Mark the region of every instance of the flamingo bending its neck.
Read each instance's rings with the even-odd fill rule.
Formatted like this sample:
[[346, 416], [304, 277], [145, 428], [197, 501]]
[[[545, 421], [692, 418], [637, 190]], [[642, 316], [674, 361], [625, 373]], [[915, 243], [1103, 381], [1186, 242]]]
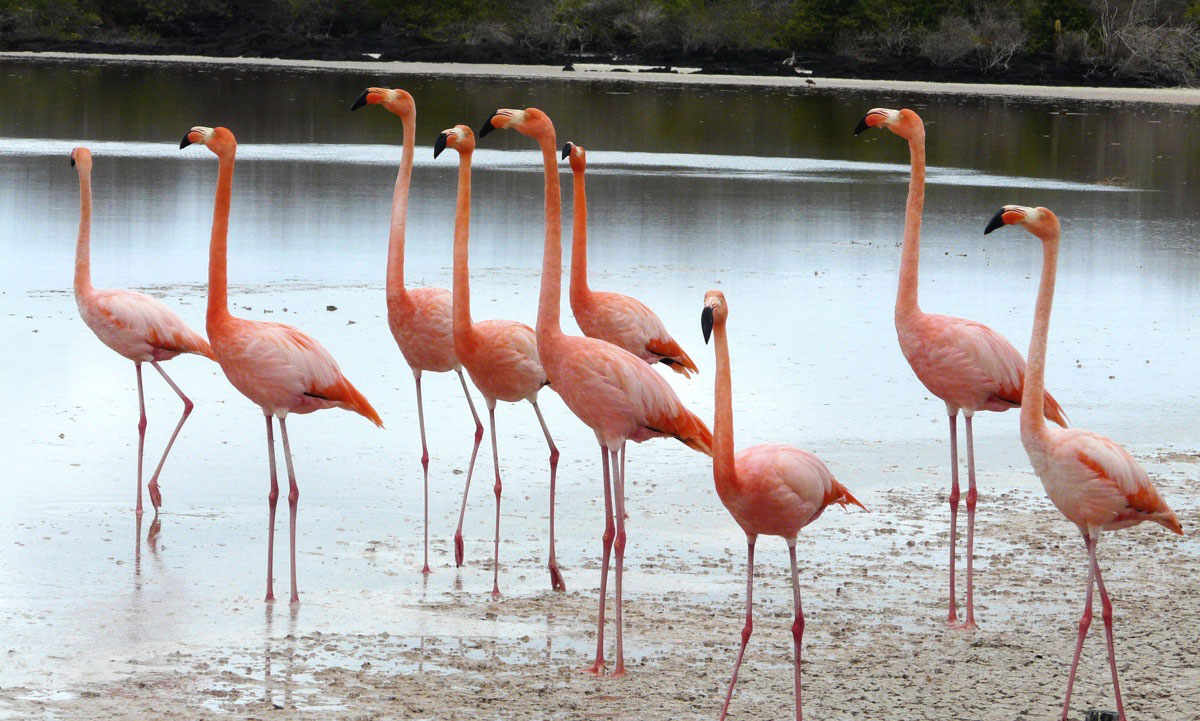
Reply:
[[569, 142], [562, 147], [562, 158], [569, 158], [574, 183], [571, 276], [569, 290], [570, 305], [576, 321], [584, 335], [613, 343], [651, 364], [662, 363], [686, 377], [699, 372], [695, 363], [671, 336], [658, 316], [643, 303], [627, 295], [590, 290], [587, 277], [587, 209], [585, 185], [586, 151], [579, 145]]
[[624, 501], [624, 444], [628, 439], [638, 443], [654, 437], [674, 437], [695, 450], [711, 455], [712, 435], [704, 422], [684, 407], [666, 381], [637, 356], [606, 341], [563, 334], [560, 324], [562, 257], [561, 234], [561, 199], [555, 131], [551, 119], [539, 109], [499, 109], [488, 118], [478, 134], [483, 137], [494, 129], [512, 128], [538, 142], [544, 164], [545, 230], [543, 262], [536, 332], [538, 353], [550, 383], [571, 411], [595, 433], [602, 452], [605, 512], [597, 636], [596, 661], [585, 670], [598, 675], [605, 671], [603, 634], [609, 555], [615, 546], [615, 588], [616, 662], [612, 676], [622, 676], [626, 673], [623, 655], [622, 594], [624, 549], [626, 544]]
[[194, 405], [167, 374], [160, 363], [183, 353], [192, 353], [213, 358], [213, 352], [205, 338], [187, 327], [183, 320], [160, 301], [146, 294], [127, 290], [96, 289], [92, 286], [90, 270], [90, 235], [92, 208], [91, 172], [92, 156], [88, 147], [78, 147], [71, 151], [71, 165], [77, 169], [80, 185], [80, 221], [77, 242], [74, 281], [74, 294], [80, 314], [85, 323], [106, 346], [135, 363], [140, 413], [138, 450], [136, 515], [143, 514], [142, 491], [143, 457], [147, 419], [143, 392], [142, 363], [149, 362], [184, 403], [183, 412], [170, 437], [148, 485], [148, 491], [156, 516], [162, 503], [158, 480], [170, 450]]
[[[949, 420], [951, 464], [949, 592], [948, 623], [955, 628], [972, 629], [976, 627], [973, 598], [974, 521], [977, 499], [972, 422], [975, 411], [1004, 411], [1021, 405], [1026, 362], [1007, 339], [981, 323], [956, 317], [923, 313], [918, 304], [918, 273], [920, 232], [925, 190], [925, 131], [922, 119], [910, 109], [897, 110], [878, 108], [870, 110], [855, 129], [856, 135], [870, 128], [884, 127], [909, 142], [911, 168], [895, 314], [895, 322], [900, 348], [921, 383], [945, 404]], [[969, 487], [966, 498], [967, 522], [967, 584], [965, 618], [960, 625], [956, 608], [955, 567], [959, 489], [956, 418], [960, 409], [965, 417]], [[1068, 421], [1061, 407], [1049, 393], [1043, 395], [1045, 417], [1065, 427]]]
[[[501, 596], [498, 586], [501, 482], [496, 435], [495, 410], [497, 400], [512, 402], [528, 400], [532, 405], [550, 450], [550, 547], [548, 564], [552, 589], [560, 591], [566, 590], [556, 562], [554, 542], [554, 500], [558, 451], [549, 432], [537, 402], [538, 391], [547, 384], [546, 374], [539, 360], [535, 331], [526, 324], [508, 320], [471, 321], [468, 249], [471, 194], [471, 163], [475, 144], [474, 133], [464, 124], [442, 131], [435, 143], [434, 158], [448, 146], [459, 152], [459, 166], [454, 235], [453, 304], [453, 325], [455, 353], [485, 400], [488, 410], [495, 476], [494, 491], [496, 502], [493, 599]], [[456, 538], [461, 538], [463, 521], [471, 479], [472, 463], [467, 475]], [[472, 460], [479, 450], [478, 438], [472, 452]]]
[[273, 550], [276, 504], [278, 497], [272, 418], [278, 419], [289, 482], [291, 592], [290, 602], [299, 601], [296, 578], [296, 525], [299, 493], [292, 462], [285, 418], [290, 413], [309, 413], [323, 408], [339, 407], [357, 412], [381, 427], [381, 419], [364, 396], [344, 377], [332, 356], [315, 339], [288, 325], [237, 318], [229, 313], [227, 298], [227, 240], [234, 167], [237, 143], [229, 129], [197, 126], [188, 131], [180, 142], [181, 149], [193, 144], [204, 144], [219, 160], [210, 249], [207, 330], [216, 360], [233, 386], [262, 409], [266, 422], [270, 475], [267, 580], [266, 601], [273, 601]]
[[[483, 425], [473, 403], [455, 351], [451, 292], [441, 288], [405, 288], [404, 276], [405, 228], [414, 153], [416, 113], [413, 97], [405, 90], [373, 87], [366, 89], [351, 106], [352, 111], [366, 105], [379, 105], [401, 118], [403, 129], [403, 151], [394, 190], [389, 235], [386, 281], [386, 299], [389, 328], [414, 376], [422, 452], [424, 508], [423, 573], [431, 573], [428, 558], [429, 516], [429, 457], [424, 420], [421, 383], [423, 371], [436, 372], [456, 371], [475, 424], [475, 445], [476, 451], [483, 436]], [[463, 559], [463, 541], [460, 528], [455, 538], [455, 566], [461, 566]], [[473, 469], [475, 458], [473, 453], [468, 473]]]
[[1124, 448], [1104, 436], [1077, 428], [1063, 429], [1048, 427], [1043, 416], [1043, 392], [1049, 321], [1052, 307], [1061, 229], [1057, 216], [1047, 208], [1006, 205], [995, 214], [985, 228], [985, 234], [1005, 225], [1020, 224], [1042, 242], [1043, 262], [1028, 356], [1029, 366], [1022, 398], [1021, 438], [1032, 465], [1053, 505], [1081, 531], [1089, 557], [1085, 602], [1062, 710], [1061, 721], [1068, 718], [1070, 698], [1084, 639], [1091, 622], [1093, 583], [1099, 591], [1115, 698], [1120, 721], [1126, 720], [1119, 686], [1113, 635], [1112, 608], [1097, 560], [1097, 546], [1102, 531], [1126, 528], [1150, 520], [1182, 536], [1183, 531], [1177, 516], [1164, 501], [1142, 467]]

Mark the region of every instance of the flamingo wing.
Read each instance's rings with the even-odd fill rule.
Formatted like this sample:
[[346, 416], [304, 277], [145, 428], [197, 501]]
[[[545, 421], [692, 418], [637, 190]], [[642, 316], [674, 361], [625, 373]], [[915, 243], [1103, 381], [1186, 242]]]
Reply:
[[92, 297], [90, 306], [84, 313], [85, 321], [99, 333], [92, 321], [100, 321], [110, 332], [139, 339], [154, 349], [175, 353], [194, 353], [213, 358], [209, 342], [205, 338], [189, 328], [180, 317], [159, 300], [143, 293], [125, 290], [98, 290]]
[[659, 317], [641, 301], [626, 295], [608, 292], [592, 292], [589, 298], [590, 309], [577, 315], [577, 320], [586, 335], [613, 343], [648, 362], [663, 362], [686, 377], [699, 371], [694, 362], [669, 333]]
[[1085, 484], [1089, 481], [1096, 499], [1095, 504], [1108, 503], [1106, 510], [1112, 515], [1111, 527], [1119, 527], [1147, 520], [1158, 522], [1174, 532], [1182, 534], [1182, 528], [1176, 516], [1169, 508], [1143, 468], [1121, 445], [1101, 435], [1085, 431], [1078, 431], [1069, 435], [1058, 451], [1059, 456], [1074, 456], [1074, 460], [1086, 470], [1081, 475]]

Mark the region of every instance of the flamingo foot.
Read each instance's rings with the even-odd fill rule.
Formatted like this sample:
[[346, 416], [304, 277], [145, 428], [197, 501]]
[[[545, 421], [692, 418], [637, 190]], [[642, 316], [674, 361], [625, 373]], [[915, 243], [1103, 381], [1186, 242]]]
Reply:
[[503, 596], [498, 588], [499, 587], [495, 585], [491, 593], [491, 596], [494, 602], [498, 600]]
[[616, 666], [614, 670], [610, 675], [610, 678], [623, 678], [627, 676], [627, 672], [624, 665], [623, 661], [619, 661]]
[[549, 568], [552, 590], [562, 592], [566, 592], [566, 586], [557, 565], [550, 565]]
[[951, 630], [957, 630], [972, 631], [977, 629], [978, 625], [972, 620], [967, 620], [962, 623], [952, 623], [948, 625]]
[[456, 533], [454, 538], [455, 554], [455, 563], [456, 567], [461, 567], [464, 559], [464, 542], [461, 533]]
[[422, 570], [422, 574], [427, 575], [431, 574], [431, 570], [427, 563], [426, 563], [423, 568]]
[[148, 485], [148, 489], [151, 501], [156, 514], [156, 516], [162, 503], [162, 498], [159, 486], [158, 486], [157, 482], [153, 482]]
[[290, 606], [298, 606], [299, 602], [298, 594], [293, 593], [290, 602]]
[[265, 597], [264, 601], [268, 603], [274, 603], [276, 600], [272, 590], [269, 588]]
[[603, 676], [605, 672], [605, 664], [603, 660], [598, 658], [593, 664], [579, 669], [580, 672], [587, 673], [597, 676]]

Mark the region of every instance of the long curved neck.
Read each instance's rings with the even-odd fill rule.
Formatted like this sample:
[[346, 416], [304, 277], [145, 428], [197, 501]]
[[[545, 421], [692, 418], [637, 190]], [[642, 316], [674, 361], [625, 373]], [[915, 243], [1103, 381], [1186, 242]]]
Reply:
[[734, 440], [730, 362], [725, 321], [714, 322], [713, 331], [716, 366], [715, 381], [715, 413], [713, 429], [713, 457], [714, 481], [718, 484], [736, 482], [734, 463]]
[[90, 291], [92, 287], [90, 272], [90, 232], [92, 209], [91, 175], [89, 170], [80, 174], [80, 218], [77, 242], [74, 277], [74, 289], [76, 296]]
[[1045, 431], [1044, 404], [1044, 381], [1049, 325], [1055, 285], [1059, 240], [1059, 235], [1043, 238], [1043, 265], [1036, 305], [1022, 396], [1021, 417], [1022, 430]]
[[584, 170], [573, 172], [573, 224], [570, 285], [569, 292], [572, 307], [586, 298], [589, 291], [587, 276], [587, 209]]
[[919, 311], [918, 300], [918, 275], [920, 231], [925, 192], [925, 136], [922, 130], [909, 140], [911, 163], [911, 175], [907, 201], [902, 255], [896, 303], [896, 315]]
[[459, 159], [458, 183], [454, 233], [453, 258], [453, 329], [456, 345], [470, 335], [471, 326], [468, 251], [471, 193], [471, 153], [461, 153]]
[[228, 315], [227, 290], [227, 241], [235, 155], [235, 149], [220, 153], [210, 246], [209, 271], [209, 287], [207, 317], [209, 321], [216, 317]]
[[543, 155], [545, 184], [545, 233], [543, 263], [537, 322], [537, 334], [540, 347], [543, 340], [561, 335], [560, 316], [562, 262], [561, 193], [554, 135], [552, 129], [537, 138]]
[[389, 297], [404, 294], [404, 260], [406, 220], [412, 169], [415, 150], [415, 110], [402, 117], [403, 129], [403, 152], [394, 190], [390, 224], [386, 280], [386, 292]]

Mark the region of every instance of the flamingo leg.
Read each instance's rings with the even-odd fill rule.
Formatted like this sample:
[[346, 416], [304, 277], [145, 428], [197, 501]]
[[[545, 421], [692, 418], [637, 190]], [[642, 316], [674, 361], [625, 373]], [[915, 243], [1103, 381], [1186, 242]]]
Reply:
[[290, 602], [294, 604], [299, 602], [296, 577], [296, 527], [299, 492], [294, 471], [285, 419], [280, 417], [279, 423], [289, 482], [289, 493], [288, 497], [290, 517], [290, 541], [291, 589]]
[[603, 635], [604, 629], [606, 600], [607, 582], [611, 551], [615, 533], [613, 517], [612, 498], [609, 458], [607, 448], [601, 444], [605, 509], [605, 528], [602, 538], [602, 558], [598, 618], [596, 659], [592, 665], [581, 670], [597, 675], [602, 674], [605, 668]]
[[620, 449], [621, 461], [618, 465], [618, 451], [611, 451], [611, 458], [614, 471], [613, 492], [615, 505], [613, 514], [616, 522], [616, 536], [614, 542], [615, 557], [614, 566], [615, 581], [614, 585], [615, 599], [616, 651], [616, 664], [611, 675], [615, 677], [621, 677], [626, 675], [623, 653], [623, 597], [622, 593], [623, 581], [624, 553], [626, 543], [624, 491], [624, 441]]
[[559, 452], [548, 429], [535, 397], [531, 402], [546, 439], [550, 452], [549, 461], [550, 469], [549, 544], [549, 557], [548, 566], [550, 574], [552, 590], [565, 591], [566, 587], [561, 575], [556, 559], [555, 550], [555, 504], [556, 470], [559, 457]]
[[1115, 657], [1115, 649], [1113, 629], [1113, 610], [1103, 580], [1097, 557], [1098, 537], [1090, 537], [1089, 549], [1091, 568], [1095, 576], [1096, 584], [1102, 604], [1102, 617], [1105, 627], [1108, 658], [1112, 677], [1119, 721], [1125, 721], [1125, 716], [1119, 684], [1117, 667]]
[[950, 519], [949, 580], [949, 610], [947, 623], [951, 625], [957, 625], [955, 574], [957, 530], [957, 519], [960, 496], [957, 439], [957, 408], [949, 416], [950, 442], [952, 481], [949, 497], [950, 513]]
[[483, 427], [470, 395], [464, 378], [461, 369], [456, 369], [461, 383], [472, 415], [476, 425], [474, 437], [474, 444], [469, 463], [458, 524], [454, 538], [455, 556], [455, 567], [461, 567], [464, 556], [464, 548], [462, 532], [469, 489], [478, 452], [483, 436]]
[[752, 612], [753, 568], [754, 551], [757, 535], [747, 535], [748, 556], [747, 567], [746, 621], [741, 634], [741, 643], [723, 706], [720, 715], [720, 721], [724, 721], [730, 704], [732, 694], [745, 651], [753, 629]]
[[492, 399], [486, 399], [489, 415], [489, 421], [494, 469], [495, 474], [494, 491], [496, 502], [494, 550], [494, 584], [492, 594], [492, 599], [498, 599], [501, 595], [498, 586], [500, 523], [500, 512], [502, 485], [499, 466], [495, 414], [496, 401]]
[[145, 408], [141, 362], [135, 361], [135, 367], [137, 379], [139, 404], [139, 421], [138, 425], [139, 435], [137, 470], [137, 497], [135, 513], [139, 516], [143, 514], [142, 489], [143, 467], [143, 458], [147, 418]]
[[1091, 561], [1092, 545], [1092, 539], [1085, 532], [1084, 540], [1089, 552], [1089, 563], [1087, 579], [1087, 587], [1084, 610], [1079, 623], [1077, 641], [1070, 670], [1061, 718], [1061, 721], [1067, 721], [1069, 706], [1077, 669], [1084, 641], [1092, 620], [1092, 608], [1095, 568]]
[[150, 363], [182, 400], [184, 405], [182, 414], [166, 446], [149, 483], [148, 489], [156, 515], [161, 504], [161, 495], [158, 484], [158, 479], [170, 451], [181, 429], [194, 407], [193, 402], [186, 396], [166, 373], [157, 360]]
[[972, 414], [964, 412], [968, 468], [969, 487], [966, 498], [966, 508], [968, 518], [966, 559], [967, 571], [966, 610], [964, 622], [956, 628], [969, 630], [978, 628], [974, 617], [973, 596], [973, 581], [974, 535], [975, 513], [978, 493], [977, 493], [973, 446]]
[[795, 717], [796, 721], [802, 721], [801, 686], [801, 662], [802, 640], [805, 623], [802, 607], [800, 590], [798, 580], [796, 549], [796, 538], [788, 539], [794, 602], [796, 614], [792, 629], [794, 648]]
[[423, 468], [424, 510], [424, 559], [422, 572], [427, 575], [431, 572], [428, 561], [429, 511], [428, 471], [429, 457], [426, 438], [421, 387], [421, 369], [413, 368], [415, 381], [422, 452], [421, 460]]
[[276, 509], [279, 492], [278, 485], [273, 430], [272, 417], [269, 413], [265, 414], [270, 476], [270, 485], [268, 498], [269, 518], [268, 541], [267, 578], [267, 590], [265, 600], [272, 603], [275, 599], [273, 592], [273, 555]]

